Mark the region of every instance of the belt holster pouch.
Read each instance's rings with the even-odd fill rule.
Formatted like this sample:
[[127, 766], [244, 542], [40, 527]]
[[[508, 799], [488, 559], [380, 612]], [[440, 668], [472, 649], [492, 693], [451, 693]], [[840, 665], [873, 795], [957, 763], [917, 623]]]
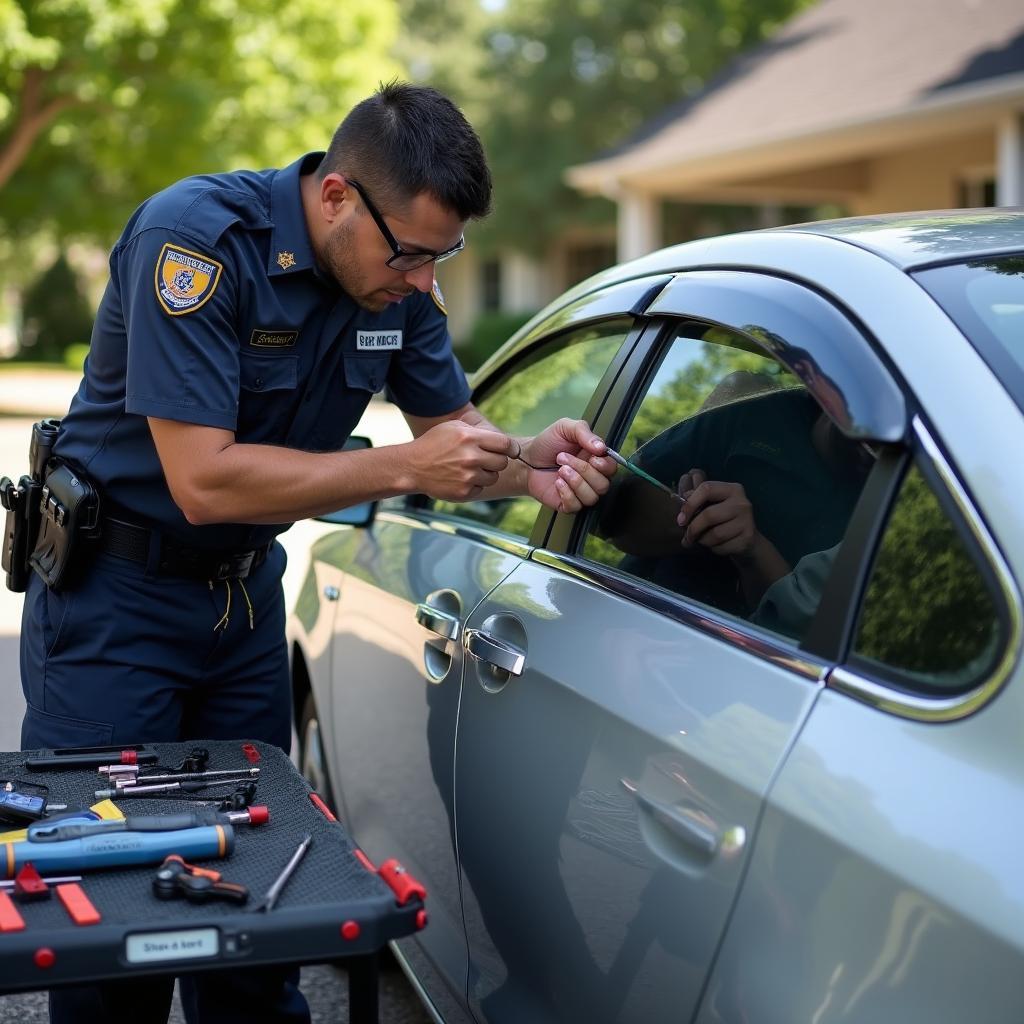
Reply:
[[[33, 484], [31, 477], [24, 475], [16, 486], [6, 475], [0, 482], [0, 500], [6, 512], [0, 564], [6, 575], [6, 585], [11, 592], [21, 593], [27, 589], [29, 540], [33, 536], [28, 515], [29, 492]], [[40, 487], [36, 487], [35, 499], [37, 506]]]
[[20, 593], [26, 590], [29, 577], [29, 555], [39, 534], [41, 493], [44, 485], [43, 479], [60, 427], [60, 419], [50, 418], [33, 423], [29, 451], [30, 473], [22, 476], [16, 485], [7, 477], [0, 479], [0, 503], [7, 510], [0, 559], [0, 565], [6, 574], [6, 583], [9, 590]]
[[58, 463], [47, 472], [39, 497], [38, 509], [40, 519], [37, 539], [29, 560], [30, 565], [50, 588], [60, 591], [76, 583], [78, 573], [99, 536], [99, 497], [91, 483], [66, 464]]

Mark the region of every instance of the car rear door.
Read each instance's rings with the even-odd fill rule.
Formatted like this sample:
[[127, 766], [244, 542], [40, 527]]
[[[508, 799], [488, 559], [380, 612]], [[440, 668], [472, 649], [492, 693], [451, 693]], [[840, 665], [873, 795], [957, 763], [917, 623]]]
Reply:
[[[715, 585], [714, 554], [696, 571], [674, 568], [675, 552], [657, 553], [661, 518], [671, 525], [678, 507], [655, 491], [631, 497], [611, 494], [590, 517], [558, 517], [546, 542], [495, 587], [466, 619], [463, 642], [468, 651], [457, 737], [455, 809], [470, 960], [469, 1003], [480, 1024], [689, 1020], [696, 1010], [747, 863], [765, 795], [818, 695], [827, 662], [798, 648], [808, 622], [789, 621], [784, 632], [739, 609], [732, 575]], [[676, 419], [705, 423], [748, 396], [766, 400], [763, 435], [745, 439], [741, 467], [759, 453], [786, 461], [775, 435], [778, 403], [795, 406], [799, 422], [829, 424], [822, 398], [831, 398], [837, 419], [865, 388], [878, 390], [880, 366], [858, 364], [864, 340], [826, 300], [786, 282], [767, 295], [742, 275], [724, 275], [700, 291], [701, 275], [690, 279], [676, 311], [664, 292], [658, 310], [692, 315], [652, 324], [617, 384], [595, 428], [629, 456], [673, 433]], [[817, 531], [814, 512], [788, 505], [782, 493], [764, 521], [808, 523], [785, 537], [789, 546], [840, 537], [864, 480], [840, 487], [831, 478], [811, 480], [807, 494], [839, 494], [828, 530]], [[828, 395], [819, 379], [814, 394], [785, 362], [784, 350], [822, 369], [825, 326], [852, 343]], [[898, 421], [903, 409], [884, 387], [874, 417]], [[743, 330], [731, 328], [726, 310], [744, 295]], [[683, 461], [661, 481], [672, 488], [695, 463]], [[608, 519], [612, 500], [622, 502], [621, 529]]]

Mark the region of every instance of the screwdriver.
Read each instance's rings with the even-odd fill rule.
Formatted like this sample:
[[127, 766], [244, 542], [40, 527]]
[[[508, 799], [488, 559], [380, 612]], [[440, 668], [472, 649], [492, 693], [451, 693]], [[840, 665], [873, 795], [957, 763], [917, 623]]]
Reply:
[[118, 788], [138, 785], [146, 785], [173, 782], [193, 782], [211, 779], [226, 781], [242, 781], [247, 778], [259, 776], [260, 768], [240, 769], [231, 769], [213, 770], [198, 772], [185, 772], [162, 774], [146, 774], [114, 772], [108, 774], [108, 780]]
[[94, 795], [97, 800], [108, 799], [119, 799], [128, 797], [143, 796], [156, 793], [195, 793], [222, 785], [245, 780], [234, 778], [232, 779], [219, 779], [208, 782], [170, 782], [148, 785], [118, 785], [115, 780], [115, 787], [96, 790]]
[[311, 844], [312, 835], [307, 833], [297, 849], [258, 905], [253, 908], [254, 911], [269, 911], [273, 909], [282, 890]]
[[686, 503], [686, 499], [676, 491], [655, 478], [609, 447], [606, 447], [606, 454], [617, 464], [638, 477], [662, 491], [682, 504]]

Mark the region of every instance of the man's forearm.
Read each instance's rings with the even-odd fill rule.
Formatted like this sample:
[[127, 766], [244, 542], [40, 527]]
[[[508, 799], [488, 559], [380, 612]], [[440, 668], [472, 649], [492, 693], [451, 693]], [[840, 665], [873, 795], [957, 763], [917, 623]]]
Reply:
[[313, 453], [265, 445], [231, 443], [221, 450], [206, 472], [197, 475], [194, 491], [187, 499], [174, 495], [187, 518], [196, 525], [226, 522], [261, 524], [289, 523], [367, 501], [393, 496], [417, 488], [405, 445], [339, 452]]

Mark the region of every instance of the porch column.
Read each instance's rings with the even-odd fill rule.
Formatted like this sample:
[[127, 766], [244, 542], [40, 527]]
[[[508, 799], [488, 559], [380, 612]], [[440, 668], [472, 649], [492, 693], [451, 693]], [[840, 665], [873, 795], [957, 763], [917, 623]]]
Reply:
[[998, 126], [997, 147], [996, 205], [1001, 207], [1008, 206], [1024, 206], [1024, 112], [1017, 111], [1005, 117]]
[[660, 247], [660, 203], [656, 197], [624, 188], [618, 198], [617, 245], [617, 255], [620, 262], [642, 256]]

